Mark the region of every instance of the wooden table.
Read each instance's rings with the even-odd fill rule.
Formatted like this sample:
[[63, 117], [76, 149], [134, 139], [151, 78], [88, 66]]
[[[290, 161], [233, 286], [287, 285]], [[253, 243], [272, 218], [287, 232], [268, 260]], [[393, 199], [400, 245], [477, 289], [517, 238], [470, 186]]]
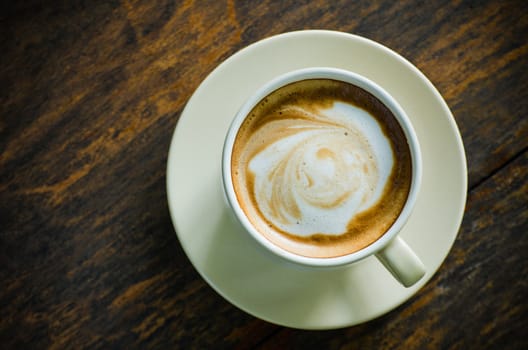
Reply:
[[[528, 303], [528, 150], [528, 8], [523, 1], [394, 2], [390, 1], [306, 1], [295, 3], [264, 1], [93, 1], [9, 1], [0, 6], [0, 345], [1, 349], [124, 348], [275, 348], [478, 349], [527, 349]], [[277, 326], [252, 317], [228, 303], [203, 281], [184, 254], [173, 229], [166, 202], [165, 173], [169, 143], [184, 105], [202, 80], [222, 61], [250, 43], [275, 34], [307, 28], [324, 28], [357, 34], [378, 41], [403, 55], [425, 73], [442, 94], [452, 110], [465, 144], [469, 173], [469, 190], [466, 212], [459, 235], [447, 259], [429, 283], [405, 304], [377, 319], [358, 326], [332, 331], [302, 331]]]

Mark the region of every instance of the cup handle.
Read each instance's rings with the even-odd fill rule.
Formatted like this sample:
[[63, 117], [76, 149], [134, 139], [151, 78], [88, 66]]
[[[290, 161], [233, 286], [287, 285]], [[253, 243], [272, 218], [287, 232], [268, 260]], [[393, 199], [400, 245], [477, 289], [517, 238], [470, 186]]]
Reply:
[[389, 272], [405, 287], [410, 287], [420, 280], [425, 274], [425, 266], [419, 258], [409, 246], [397, 235], [390, 243], [376, 254], [376, 256]]

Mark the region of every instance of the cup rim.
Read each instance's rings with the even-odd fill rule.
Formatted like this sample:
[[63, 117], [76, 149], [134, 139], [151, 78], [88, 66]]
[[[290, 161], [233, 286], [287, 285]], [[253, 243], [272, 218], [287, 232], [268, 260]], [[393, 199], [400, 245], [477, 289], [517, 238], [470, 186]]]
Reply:
[[[230, 125], [226, 135], [222, 152], [222, 184], [227, 201], [235, 216], [249, 234], [266, 249], [276, 255], [291, 262], [312, 267], [335, 267], [345, 265], [359, 261], [378, 252], [388, 245], [390, 241], [396, 237], [408, 220], [413, 209], [420, 189], [422, 174], [422, 164], [421, 153], [418, 139], [410, 120], [405, 112], [395, 99], [383, 88], [371, 80], [357, 73], [347, 70], [330, 67], [310, 67], [287, 72], [274, 78], [263, 85], [249, 97], [237, 112]], [[240, 206], [233, 186], [231, 168], [232, 150], [239, 128], [251, 110], [265, 97], [279, 88], [288, 84], [309, 79], [331, 79], [346, 82], [358, 86], [378, 98], [395, 116], [405, 135], [411, 153], [412, 171], [411, 187], [404, 206], [397, 219], [386, 232], [373, 243], [357, 251], [342, 256], [321, 258], [298, 255], [282, 248], [265, 238], [251, 223]]]

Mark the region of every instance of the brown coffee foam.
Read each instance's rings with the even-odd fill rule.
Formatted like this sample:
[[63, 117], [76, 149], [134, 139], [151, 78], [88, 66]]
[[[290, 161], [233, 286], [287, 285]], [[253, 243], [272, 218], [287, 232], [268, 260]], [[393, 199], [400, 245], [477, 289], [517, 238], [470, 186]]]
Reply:
[[[299, 255], [319, 258], [342, 256], [359, 250], [373, 243], [387, 231], [397, 218], [405, 203], [409, 192], [412, 174], [410, 151], [404, 134], [399, 124], [388, 108], [383, 105], [380, 101], [369, 93], [351, 84], [329, 80], [304, 80], [284, 87], [274, 92], [264, 99], [251, 111], [238, 132], [232, 154], [232, 177], [236, 195], [240, 204], [250, 221], [261, 234], [279, 247]], [[368, 209], [358, 214], [348, 224], [347, 231], [340, 235], [315, 234], [308, 237], [301, 237], [287, 233], [276, 227], [260, 213], [254, 194], [246, 189], [254, 188], [254, 178], [248, 168], [250, 159], [269, 145], [279, 139], [289, 135], [274, 132], [264, 135], [259, 134], [263, 126], [272, 121], [282, 121], [285, 106], [301, 105], [304, 110], [317, 114], [317, 110], [330, 108], [335, 101], [350, 103], [367, 111], [377, 119], [383, 131], [391, 142], [395, 163], [380, 200]], [[296, 118], [310, 121], [310, 116], [299, 114]], [[246, 149], [246, 145], [251, 145], [252, 149]], [[255, 139], [258, 134], [259, 140]]]

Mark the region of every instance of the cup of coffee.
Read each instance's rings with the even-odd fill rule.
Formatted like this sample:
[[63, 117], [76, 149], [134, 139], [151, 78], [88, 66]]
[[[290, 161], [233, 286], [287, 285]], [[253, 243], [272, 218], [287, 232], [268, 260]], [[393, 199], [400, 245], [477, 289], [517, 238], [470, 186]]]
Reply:
[[266, 84], [252, 95], [237, 113], [227, 133], [223, 149], [222, 170], [223, 186], [229, 206], [237, 219], [251, 236], [274, 255], [295, 263], [314, 268], [329, 268], [353, 263], [372, 255], [376, 256], [398, 281], [407, 287], [416, 283], [425, 273], [424, 265], [408, 245], [398, 235], [410, 215], [417, 198], [421, 180], [422, 164], [418, 140], [411, 124], [404, 111], [388, 93], [375, 83], [360, 75], [336, 68], [314, 67], [286, 73]]

